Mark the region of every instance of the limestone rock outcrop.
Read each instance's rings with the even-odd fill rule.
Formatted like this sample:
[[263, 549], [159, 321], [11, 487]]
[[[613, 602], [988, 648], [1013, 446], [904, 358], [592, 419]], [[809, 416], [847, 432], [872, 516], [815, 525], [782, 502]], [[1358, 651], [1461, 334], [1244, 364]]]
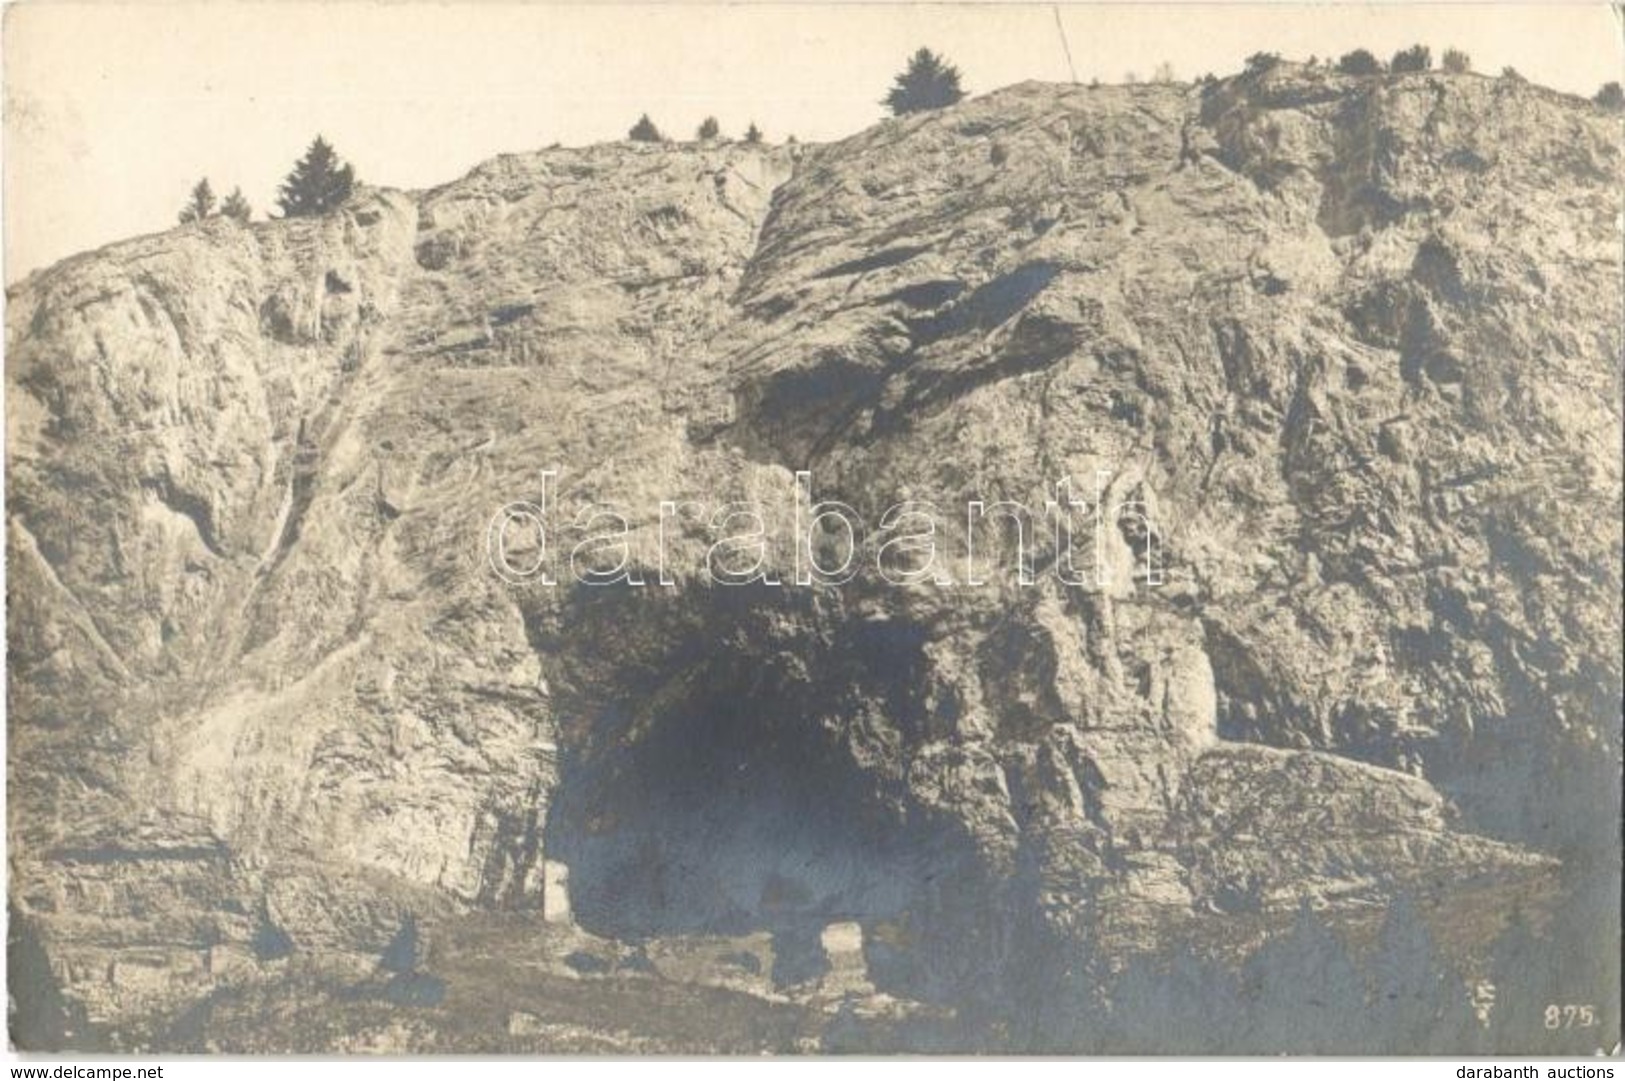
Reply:
[[[821, 146], [616, 145], [503, 156], [432, 192], [367, 191], [330, 217], [241, 226], [217, 219], [82, 255], [21, 282], [6, 306], [11, 897], [15, 925], [48, 969], [69, 1027], [163, 1045], [192, 1005], [291, 979], [361, 978], [408, 918], [454, 942], [458, 920], [543, 910], [552, 863], [582, 932], [633, 944], [660, 935], [773, 933], [781, 986], [797, 985], [796, 950], [839, 922], [860, 927], [872, 987], [908, 999], [982, 1011], [1047, 993], [1034, 960], [1063, 950], [1146, 953], [1309, 902], [1336, 910], [1474, 880], [1557, 880], [1617, 829], [1621, 678], [1621, 133], [1617, 117], [1536, 87], [1464, 74], [1355, 79], [1284, 65], [1206, 87], [1021, 85]], [[796, 473], [878, 533], [888, 507], [907, 499], [940, 507], [941, 583], [894, 584], [872, 566], [844, 584], [796, 584]], [[550, 547], [512, 555], [550, 559], [558, 584], [504, 582], [488, 564], [492, 517], [508, 503], [547, 501]], [[592, 502], [622, 508], [634, 585], [579, 585], [569, 573], [575, 514]], [[1043, 509], [1066, 476], [1107, 514], [1088, 540], [1098, 575], [1066, 585]], [[762, 582], [714, 582], [719, 508], [743, 500], [763, 508]], [[1009, 519], [962, 529], [971, 502], [1039, 510], [1019, 539]], [[576, 1031], [526, 1012], [523, 1033]], [[400, 1046], [470, 1046], [413, 1031]], [[663, 501], [704, 505], [663, 522]]]

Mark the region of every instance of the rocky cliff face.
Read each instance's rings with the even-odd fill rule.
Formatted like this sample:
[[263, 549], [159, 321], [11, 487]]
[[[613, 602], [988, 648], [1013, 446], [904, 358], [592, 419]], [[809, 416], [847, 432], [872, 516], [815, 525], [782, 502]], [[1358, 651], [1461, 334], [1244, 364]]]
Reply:
[[[1617, 118], [1534, 87], [1464, 75], [1354, 80], [1287, 65], [1206, 88], [1020, 86], [819, 147], [618, 145], [501, 157], [430, 193], [369, 192], [330, 217], [241, 227], [217, 220], [110, 247], [33, 276], [9, 296], [7, 322], [12, 946], [56, 997], [40, 1032], [173, 1045], [227, 1038], [211, 1017], [280, 981], [358, 979], [417, 916], [447, 969], [479, 973], [456, 929], [500, 917], [515, 940], [558, 933], [526, 922], [568, 867], [577, 937], [615, 951], [698, 936], [771, 935], [767, 998], [783, 1001], [829, 924], [860, 927], [872, 986], [897, 999], [971, 1015], [1030, 1014], [1086, 962], [1257, 937], [1304, 902], [1349, 915], [1398, 895], [1541, 886], [1617, 861], [1620, 669], [1621, 133]], [[878, 533], [887, 506], [910, 499], [943, 509], [937, 552], [952, 582], [896, 584], [872, 569], [841, 585], [795, 584], [795, 472]], [[970, 501], [1043, 507], [1067, 475], [1108, 512], [1092, 580], [1065, 585], [1048, 525], [1029, 521], [1030, 585], [1017, 581], [1015, 531], [958, 529]], [[502, 505], [547, 499], [555, 586], [502, 581], [488, 565], [489, 524]], [[620, 507], [635, 585], [575, 585], [564, 526], [591, 501]], [[764, 509], [764, 582], [714, 582], [719, 508], [748, 499]], [[598, 1045], [525, 1014], [507, 1027], [553, 1049], [733, 1047], [713, 1032]], [[435, 1036], [396, 1018], [379, 1046], [496, 1048], [461, 1030]], [[738, 1045], [806, 1046], [765, 1021]], [[980, 585], [961, 572], [973, 542], [987, 569]], [[700, 502], [663, 523], [661, 501]]]

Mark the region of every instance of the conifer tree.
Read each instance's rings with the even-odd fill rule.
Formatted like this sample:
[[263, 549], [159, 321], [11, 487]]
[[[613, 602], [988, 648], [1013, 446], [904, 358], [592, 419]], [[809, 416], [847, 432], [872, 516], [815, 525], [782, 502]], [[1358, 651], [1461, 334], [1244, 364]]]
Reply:
[[628, 132], [628, 137], [631, 141], [656, 143], [664, 141], [664, 136], [646, 113], [641, 116], [639, 120]]
[[279, 189], [278, 203], [284, 217], [317, 216], [328, 213], [342, 204], [349, 198], [354, 186], [354, 172], [350, 165], [342, 163], [331, 145], [319, 134]]
[[221, 202], [220, 211], [223, 215], [240, 223], [248, 223], [252, 216], [252, 209], [238, 186]]
[[178, 215], [180, 223], [188, 223], [201, 221], [213, 215], [216, 211], [216, 200], [208, 179], [204, 177], [192, 189], [188, 203]]
[[921, 48], [911, 57], [907, 69], [895, 78], [895, 84], [883, 102], [896, 115], [943, 108], [953, 105], [964, 97], [958, 69], [926, 48]]

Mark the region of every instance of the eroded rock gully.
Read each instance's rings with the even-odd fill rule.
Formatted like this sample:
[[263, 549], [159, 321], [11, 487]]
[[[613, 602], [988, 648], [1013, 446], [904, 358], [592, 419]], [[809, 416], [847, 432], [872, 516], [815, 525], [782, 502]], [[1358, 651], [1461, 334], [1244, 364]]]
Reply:
[[[1616, 119], [1536, 87], [1469, 76], [1348, 80], [1287, 65], [1209, 88], [1016, 86], [936, 114], [889, 121], [832, 146], [611, 146], [503, 156], [429, 193], [369, 192], [332, 217], [240, 227], [216, 220], [75, 257], [11, 291], [7, 324], [13, 949], [52, 989], [37, 1039], [251, 1047], [278, 986], [363, 987], [411, 915], [458, 1010], [508, 1016], [455, 975], [508, 987], [526, 949], [535, 973], [608, 971], [689, 979], [697, 941], [773, 942], [706, 984], [748, 991], [740, 1046], [806, 1046], [759, 1003], [804, 1001], [832, 927], [858, 926], [872, 990], [966, 1016], [1035, 1016], [1071, 956], [1117, 957], [1245, 938], [1304, 901], [1351, 914], [1397, 895], [1546, 882], [1596, 861], [1618, 819], [1620, 704], [1620, 131]], [[634, 562], [651, 573], [658, 501], [761, 499], [781, 512], [796, 469], [873, 521], [897, 500], [1045, 502], [1059, 478], [1104, 475], [1158, 525], [1164, 580], [1134, 578], [1145, 537], [1110, 531], [1107, 584], [901, 588], [871, 576], [842, 587], [718, 586], [696, 572], [713, 537], [685, 525], [671, 586], [514, 588], [486, 568], [486, 524], [504, 502], [536, 497], [541, 470], [558, 469], [561, 506], [608, 500], [632, 509]], [[502, 1032], [554, 1049], [733, 1047], [725, 1010], [710, 1035], [596, 1033], [521, 1011]], [[506, 1048], [461, 1013], [457, 1023], [373, 1019], [381, 1047]], [[364, 1038], [288, 1023], [310, 1047], [367, 1048]], [[387, 1001], [433, 1006], [440, 985], [395, 979]], [[541, 917], [568, 870], [572, 920]]]

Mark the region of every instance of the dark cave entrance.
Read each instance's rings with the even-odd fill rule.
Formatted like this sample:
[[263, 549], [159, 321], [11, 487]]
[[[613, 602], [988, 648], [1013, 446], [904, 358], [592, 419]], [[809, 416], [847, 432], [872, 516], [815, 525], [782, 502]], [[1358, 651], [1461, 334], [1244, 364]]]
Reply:
[[954, 818], [913, 805], [897, 768], [908, 760], [904, 746], [930, 729], [922, 632], [905, 621], [851, 621], [813, 598], [783, 590], [716, 588], [688, 590], [680, 598], [647, 591], [595, 591], [570, 608], [560, 625], [571, 627], [556, 692], [561, 728], [560, 778], [549, 811], [545, 850], [569, 866], [571, 905], [577, 922], [592, 932], [632, 943], [674, 934], [734, 935], [766, 930], [774, 936], [774, 982], [790, 985], [817, 975], [819, 933], [835, 922], [911, 927], [902, 949], [884, 934], [865, 942], [870, 975], [876, 983], [920, 993], [934, 964], [908, 947], [945, 948], [926, 923], [946, 906], [976, 902], [981, 860]]

